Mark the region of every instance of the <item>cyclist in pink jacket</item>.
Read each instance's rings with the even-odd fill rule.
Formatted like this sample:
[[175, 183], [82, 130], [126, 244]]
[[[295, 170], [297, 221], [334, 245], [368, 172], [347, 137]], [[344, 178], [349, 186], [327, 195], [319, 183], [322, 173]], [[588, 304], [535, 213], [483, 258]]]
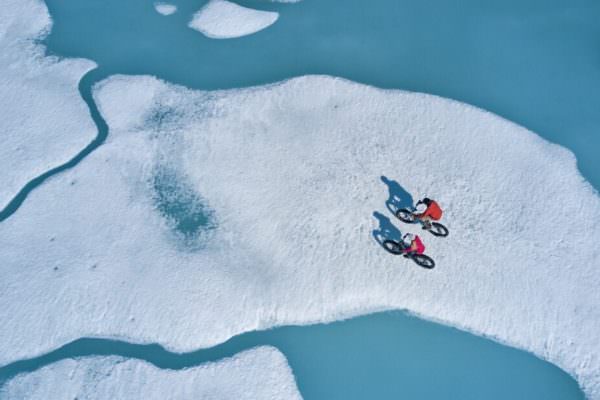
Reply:
[[410, 234], [412, 233], [408, 233], [403, 236], [403, 241], [406, 247], [402, 251], [405, 257], [409, 257], [411, 253], [412, 254], [423, 254], [425, 250], [425, 247], [422, 241], [418, 235]]

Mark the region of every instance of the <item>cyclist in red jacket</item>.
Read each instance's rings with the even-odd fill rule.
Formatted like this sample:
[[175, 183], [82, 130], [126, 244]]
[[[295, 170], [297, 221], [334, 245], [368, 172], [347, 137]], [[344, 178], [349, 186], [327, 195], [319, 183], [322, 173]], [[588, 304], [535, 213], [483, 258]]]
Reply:
[[423, 222], [423, 229], [431, 229], [431, 220], [437, 221], [441, 219], [443, 213], [442, 210], [437, 202], [426, 197], [422, 201], [417, 202], [417, 206], [423, 203], [427, 208], [423, 212], [419, 214], [414, 215]]

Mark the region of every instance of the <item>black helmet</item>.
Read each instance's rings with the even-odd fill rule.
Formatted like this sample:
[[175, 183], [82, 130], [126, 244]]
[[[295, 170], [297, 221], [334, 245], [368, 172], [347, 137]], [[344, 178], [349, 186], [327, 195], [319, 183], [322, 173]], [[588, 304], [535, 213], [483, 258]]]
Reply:
[[426, 205], [429, 206], [431, 204], [432, 200], [426, 197], [421, 201]]

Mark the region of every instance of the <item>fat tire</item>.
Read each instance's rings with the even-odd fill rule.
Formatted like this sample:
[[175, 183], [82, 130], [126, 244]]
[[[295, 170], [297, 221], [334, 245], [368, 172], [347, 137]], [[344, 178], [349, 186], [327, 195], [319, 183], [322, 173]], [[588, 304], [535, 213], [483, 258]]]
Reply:
[[384, 240], [382, 244], [382, 245], [386, 250], [392, 254], [398, 255], [402, 253], [402, 246], [397, 242], [393, 240]]
[[427, 256], [423, 254], [416, 254], [412, 256], [412, 259], [420, 266], [427, 269], [432, 269], [436, 266], [434, 260]]
[[405, 208], [404, 208], [397, 210], [395, 214], [397, 218], [406, 223], [413, 223], [417, 222], [415, 217], [411, 211]]
[[445, 237], [448, 236], [449, 232], [447, 228], [443, 225], [439, 223], [435, 222], [432, 223], [432, 228], [428, 230], [435, 236], [441, 237]]

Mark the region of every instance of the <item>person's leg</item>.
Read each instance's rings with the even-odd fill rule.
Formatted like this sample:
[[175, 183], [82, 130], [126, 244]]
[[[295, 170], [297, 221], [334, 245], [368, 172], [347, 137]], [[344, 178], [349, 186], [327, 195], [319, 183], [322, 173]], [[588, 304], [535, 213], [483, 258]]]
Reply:
[[425, 229], [431, 229], [432, 226], [431, 221], [431, 217], [429, 216], [424, 216], [421, 220], [423, 225], [422, 228]]

